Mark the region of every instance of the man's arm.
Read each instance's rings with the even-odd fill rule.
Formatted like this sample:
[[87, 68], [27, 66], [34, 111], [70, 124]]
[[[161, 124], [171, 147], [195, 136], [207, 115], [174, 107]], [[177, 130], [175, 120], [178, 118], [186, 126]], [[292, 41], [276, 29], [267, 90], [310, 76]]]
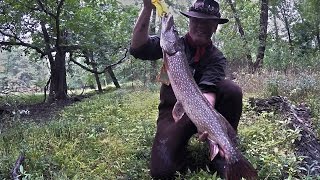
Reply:
[[150, 20], [152, 9], [154, 9], [154, 7], [151, 2], [151, 0], [143, 0], [144, 5], [142, 10], [140, 14], [133, 30], [133, 34], [131, 42], [131, 47], [132, 49], [136, 49], [147, 43], [149, 36], [149, 28]]
[[215, 107], [215, 102], [216, 96], [215, 94], [217, 90], [216, 88], [217, 84], [225, 78], [225, 73], [226, 59], [220, 51], [216, 51], [219, 52], [215, 54], [208, 62], [209, 62], [204, 70], [203, 76], [201, 78], [199, 85], [199, 87], [203, 93], [203, 94], [213, 107]]
[[162, 50], [160, 46], [160, 38], [157, 36], [149, 36], [149, 28], [151, 13], [154, 8], [155, 8], [153, 4], [151, 4], [151, 0], [143, 0], [144, 6], [133, 29], [133, 33], [131, 41], [131, 45], [129, 50], [130, 54], [136, 58], [143, 60], [156, 60], [161, 58], [162, 56]]

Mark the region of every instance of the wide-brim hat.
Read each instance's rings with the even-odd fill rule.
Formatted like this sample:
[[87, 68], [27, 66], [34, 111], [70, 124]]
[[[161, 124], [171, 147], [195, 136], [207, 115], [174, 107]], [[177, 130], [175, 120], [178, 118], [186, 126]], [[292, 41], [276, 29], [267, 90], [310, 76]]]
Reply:
[[191, 17], [203, 19], [213, 19], [218, 21], [218, 24], [224, 24], [228, 22], [229, 20], [225, 18], [221, 18], [220, 9], [219, 5], [216, 1], [212, 0], [196, 0], [193, 5], [189, 8], [189, 11], [185, 12], [180, 12], [180, 13], [189, 18]]

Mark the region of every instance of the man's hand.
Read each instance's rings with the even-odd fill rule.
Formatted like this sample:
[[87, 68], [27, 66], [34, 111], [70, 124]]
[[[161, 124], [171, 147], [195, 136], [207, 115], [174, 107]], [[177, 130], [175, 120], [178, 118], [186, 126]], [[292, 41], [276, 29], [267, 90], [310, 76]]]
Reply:
[[[198, 140], [202, 142], [206, 142], [206, 141], [208, 137], [208, 132], [204, 131], [205, 132], [200, 133], [202, 132], [198, 132], [197, 134]], [[224, 152], [221, 150], [219, 150], [219, 153], [222, 158], [226, 157], [225, 156]]]
[[198, 140], [202, 142], [205, 142], [207, 140], [208, 134], [205, 130], [204, 132], [200, 133], [202, 132], [198, 132], [197, 137], [198, 135]]
[[213, 107], [215, 106], [216, 95], [213, 93], [209, 92], [207, 93], [203, 93], [203, 96], [206, 97], [206, 98]]

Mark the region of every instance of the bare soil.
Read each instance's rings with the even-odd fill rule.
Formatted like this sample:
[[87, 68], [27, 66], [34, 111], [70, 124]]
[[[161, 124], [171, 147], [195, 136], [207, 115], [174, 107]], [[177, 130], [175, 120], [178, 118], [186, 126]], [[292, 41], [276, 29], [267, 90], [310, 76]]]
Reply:
[[48, 103], [26, 104], [22, 104], [12, 107], [14, 106], [3, 105], [5, 106], [0, 106], [0, 124], [2, 124], [2, 126], [0, 126], [0, 130], [5, 127], [6, 121], [7, 121], [14, 118], [12, 117], [18, 117], [22, 121], [30, 121], [39, 123], [49, 121], [56, 118], [59, 114], [59, 112], [65, 108], [65, 107], [81, 101], [85, 98], [87, 98], [91, 96], [92, 95], [80, 95], [82, 96], [78, 96], [67, 99], [69, 100], [55, 102], [53, 103]]

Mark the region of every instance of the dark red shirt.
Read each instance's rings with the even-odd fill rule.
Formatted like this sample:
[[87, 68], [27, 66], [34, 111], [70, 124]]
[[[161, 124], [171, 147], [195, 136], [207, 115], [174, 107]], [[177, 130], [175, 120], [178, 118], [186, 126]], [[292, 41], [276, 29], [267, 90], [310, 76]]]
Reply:
[[[225, 73], [226, 59], [221, 51], [217, 49], [214, 45], [209, 45], [206, 49], [205, 53], [201, 56], [199, 62], [195, 62], [194, 57], [197, 49], [191, 47], [187, 42], [186, 37], [180, 37], [183, 39], [185, 46], [185, 52], [189, 63], [190, 69], [193, 75], [195, 80], [202, 92], [216, 92], [216, 86], [219, 82], [225, 78]], [[137, 58], [144, 60], [156, 60], [162, 58], [162, 50], [160, 46], [160, 38], [157, 36], [151, 36], [146, 44], [136, 49], [130, 49], [130, 54]]]

